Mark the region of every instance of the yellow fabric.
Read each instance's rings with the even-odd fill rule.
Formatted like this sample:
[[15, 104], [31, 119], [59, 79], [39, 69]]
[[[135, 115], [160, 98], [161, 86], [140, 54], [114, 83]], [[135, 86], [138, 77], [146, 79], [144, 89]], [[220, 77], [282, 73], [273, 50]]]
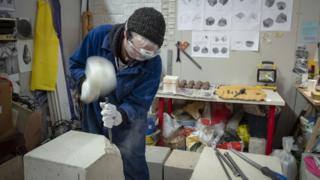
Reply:
[[31, 84], [31, 90], [41, 90], [54, 91], [57, 79], [58, 63], [58, 55], [59, 41], [53, 25], [51, 10], [50, 6], [49, 1], [45, 0], [38, 0], [37, 5], [38, 10], [37, 14], [35, 31], [34, 50], [32, 69]]

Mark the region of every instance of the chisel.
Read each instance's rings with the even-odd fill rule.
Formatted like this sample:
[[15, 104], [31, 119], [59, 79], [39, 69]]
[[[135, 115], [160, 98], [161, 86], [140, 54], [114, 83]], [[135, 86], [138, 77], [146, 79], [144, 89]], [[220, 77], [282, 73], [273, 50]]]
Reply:
[[215, 150], [216, 152], [227, 165], [231, 170], [234, 176], [238, 177], [239, 176], [241, 175], [239, 173], [232, 165], [222, 154], [219, 149], [215, 148]]
[[224, 154], [225, 156], [230, 162], [234, 168], [238, 171], [240, 175], [243, 180], [249, 180], [240, 168], [235, 162], [228, 152], [225, 152]]
[[[112, 130], [111, 132], [112, 128], [107, 128], [109, 140], [111, 144], [112, 142]], [[105, 102], [107, 105], [108, 101], [108, 97], [105, 97]]]
[[273, 180], [286, 180], [288, 179], [284, 176], [274, 171], [273, 171], [267, 167], [266, 166], [262, 166], [259, 164], [255, 162], [239, 152], [233, 149], [231, 149], [232, 152], [248, 163], [254, 167], [260, 170], [264, 175], [269, 177]]
[[220, 164], [222, 167], [225, 173], [229, 180], [233, 180], [232, 179], [229, 173], [223, 163], [221, 159], [222, 159], [221, 155], [216, 151], [216, 155], [220, 163]]

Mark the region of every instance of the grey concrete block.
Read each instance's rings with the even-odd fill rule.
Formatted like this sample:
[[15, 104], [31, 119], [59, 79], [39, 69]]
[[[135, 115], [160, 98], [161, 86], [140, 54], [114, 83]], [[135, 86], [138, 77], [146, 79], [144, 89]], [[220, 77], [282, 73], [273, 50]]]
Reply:
[[169, 155], [171, 151], [170, 148], [166, 147], [152, 146], [146, 146], [146, 158], [149, 170], [150, 178], [150, 180], [163, 180], [163, 170], [164, 164]]
[[198, 161], [200, 156], [200, 153], [187, 151], [177, 150], [173, 150], [172, 152], [165, 163], [164, 172], [164, 180], [171, 180], [175, 179], [184, 180], [189, 180]]

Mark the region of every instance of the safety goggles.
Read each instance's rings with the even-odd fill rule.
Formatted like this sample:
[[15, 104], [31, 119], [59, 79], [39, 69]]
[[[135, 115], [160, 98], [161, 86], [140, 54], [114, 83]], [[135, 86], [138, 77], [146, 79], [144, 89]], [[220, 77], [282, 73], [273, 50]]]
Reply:
[[[126, 49], [130, 57], [141, 61], [145, 60], [150, 59], [160, 54], [160, 50], [157, 45], [149, 40], [138, 34], [133, 32], [128, 32], [127, 35], [127, 44]], [[151, 49], [153, 50], [148, 50]]]

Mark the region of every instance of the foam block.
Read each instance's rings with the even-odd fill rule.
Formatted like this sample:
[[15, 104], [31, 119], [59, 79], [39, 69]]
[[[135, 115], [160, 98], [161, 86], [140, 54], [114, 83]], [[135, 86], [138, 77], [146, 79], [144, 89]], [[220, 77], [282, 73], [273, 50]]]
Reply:
[[170, 148], [166, 147], [152, 146], [146, 146], [146, 158], [149, 170], [150, 180], [163, 180], [163, 170], [164, 164], [169, 155], [171, 151]]
[[170, 180], [174, 179], [185, 180], [189, 180], [197, 163], [200, 156], [200, 153], [187, 151], [177, 150], [173, 150], [172, 152], [165, 163], [164, 174], [164, 180]]
[[121, 156], [120, 152], [117, 147], [109, 142], [104, 136], [75, 131], [70, 131], [41, 146], [26, 154], [24, 158], [24, 168], [25, 180], [44, 180], [42, 179], [51, 180], [97, 180], [124, 180], [123, 168]]

